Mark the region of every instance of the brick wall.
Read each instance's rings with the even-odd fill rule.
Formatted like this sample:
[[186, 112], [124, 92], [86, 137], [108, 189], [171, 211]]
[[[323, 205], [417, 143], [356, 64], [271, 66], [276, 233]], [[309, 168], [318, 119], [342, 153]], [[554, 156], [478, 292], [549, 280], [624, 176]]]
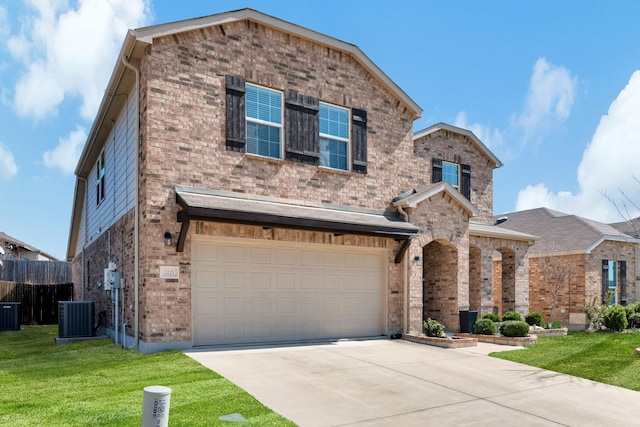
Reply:
[[414, 146], [414, 155], [419, 166], [424, 173], [423, 179], [425, 184], [431, 183], [431, 158], [436, 158], [456, 164], [468, 164], [471, 168], [471, 203], [479, 210], [479, 215], [473, 220], [489, 222], [493, 222], [493, 168], [489, 159], [479, 151], [470, 139], [466, 136], [445, 130], [439, 131], [429, 134], [415, 141]]

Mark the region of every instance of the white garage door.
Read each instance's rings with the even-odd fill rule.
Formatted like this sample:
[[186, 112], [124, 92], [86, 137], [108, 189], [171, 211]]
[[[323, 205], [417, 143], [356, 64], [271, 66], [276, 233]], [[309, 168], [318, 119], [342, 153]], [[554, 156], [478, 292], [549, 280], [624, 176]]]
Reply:
[[195, 240], [192, 249], [193, 345], [271, 342], [326, 338], [337, 338], [381, 335], [382, 331], [382, 293], [384, 257], [382, 251], [366, 251], [326, 245], [287, 245], [280, 242], [268, 242], [244, 239], [238, 240], [203, 241]]

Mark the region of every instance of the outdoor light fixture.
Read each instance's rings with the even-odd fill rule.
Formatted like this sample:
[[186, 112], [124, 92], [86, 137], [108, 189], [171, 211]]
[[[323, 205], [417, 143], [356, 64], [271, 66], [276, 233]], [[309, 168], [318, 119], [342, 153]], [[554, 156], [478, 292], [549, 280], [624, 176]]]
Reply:
[[165, 246], [172, 246], [172, 237], [171, 233], [167, 231], [166, 233], [165, 231], [164, 238]]

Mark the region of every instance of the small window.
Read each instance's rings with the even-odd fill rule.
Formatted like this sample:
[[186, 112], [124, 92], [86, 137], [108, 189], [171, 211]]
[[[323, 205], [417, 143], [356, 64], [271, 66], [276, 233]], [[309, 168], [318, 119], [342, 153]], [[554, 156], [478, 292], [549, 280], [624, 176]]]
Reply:
[[449, 182], [454, 188], [459, 188], [459, 165], [443, 161], [442, 164], [442, 177], [443, 181]]
[[349, 110], [345, 108], [335, 106], [323, 103], [320, 103], [320, 166], [344, 170], [348, 170], [349, 119]]
[[96, 189], [96, 205], [99, 205], [105, 197], [105, 154], [103, 151], [100, 156], [96, 165], [96, 181], [95, 185]]
[[246, 152], [262, 156], [276, 158], [282, 158], [282, 148], [283, 98], [281, 92], [250, 84], [246, 84]]
[[608, 263], [608, 287], [609, 301], [609, 305], [613, 305], [618, 304], [618, 279], [617, 262], [609, 260]]

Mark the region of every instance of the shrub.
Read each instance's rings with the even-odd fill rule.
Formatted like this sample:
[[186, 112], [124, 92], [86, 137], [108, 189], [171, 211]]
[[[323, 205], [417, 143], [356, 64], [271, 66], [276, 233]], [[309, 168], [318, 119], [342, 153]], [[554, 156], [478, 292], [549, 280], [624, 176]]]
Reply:
[[505, 313], [504, 313], [502, 317], [503, 322], [506, 321], [520, 321], [522, 320], [521, 315], [517, 312], [513, 311], [509, 311]]
[[512, 320], [502, 322], [500, 328], [500, 332], [503, 336], [512, 337], [524, 337], [528, 335], [529, 331], [529, 326], [526, 322], [522, 321]]
[[443, 336], [444, 332], [444, 325], [435, 320], [429, 318], [423, 322], [423, 332], [426, 336], [431, 337], [439, 337]]
[[602, 328], [603, 322], [604, 313], [608, 307], [600, 302], [599, 297], [594, 296], [585, 307], [585, 311], [587, 320], [590, 326], [592, 325], [595, 330], [599, 330]]
[[609, 329], [615, 331], [622, 331], [627, 328], [628, 324], [625, 308], [619, 305], [614, 305], [607, 308], [604, 313], [603, 320], [605, 326]]
[[541, 326], [542, 324], [542, 315], [538, 312], [529, 312], [525, 317], [525, 319], [526, 323], [532, 326], [535, 325]]
[[558, 320], [553, 320], [551, 324], [551, 328], [555, 329], [559, 329], [562, 328], [562, 325], [560, 321]]
[[494, 313], [487, 313], [481, 317], [483, 318], [481, 319], [489, 319], [494, 322], [500, 322], [500, 320], [501, 320], [499, 315]]
[[632, 313], [628, 318], [628, 327], [633, 328], [640, 328], [640, 313]]
[[636, 302], [625, 307], [626, 316], [627, 318], [629, 327], [636, 327], [632, 321], [632, 316], [640, 313], [640, 302]]
[[494, 335], [496, 332], [496, 325], [492, 319], [484, 317], [477, 321], [474, 326], [474, 333], [484, 335]]

